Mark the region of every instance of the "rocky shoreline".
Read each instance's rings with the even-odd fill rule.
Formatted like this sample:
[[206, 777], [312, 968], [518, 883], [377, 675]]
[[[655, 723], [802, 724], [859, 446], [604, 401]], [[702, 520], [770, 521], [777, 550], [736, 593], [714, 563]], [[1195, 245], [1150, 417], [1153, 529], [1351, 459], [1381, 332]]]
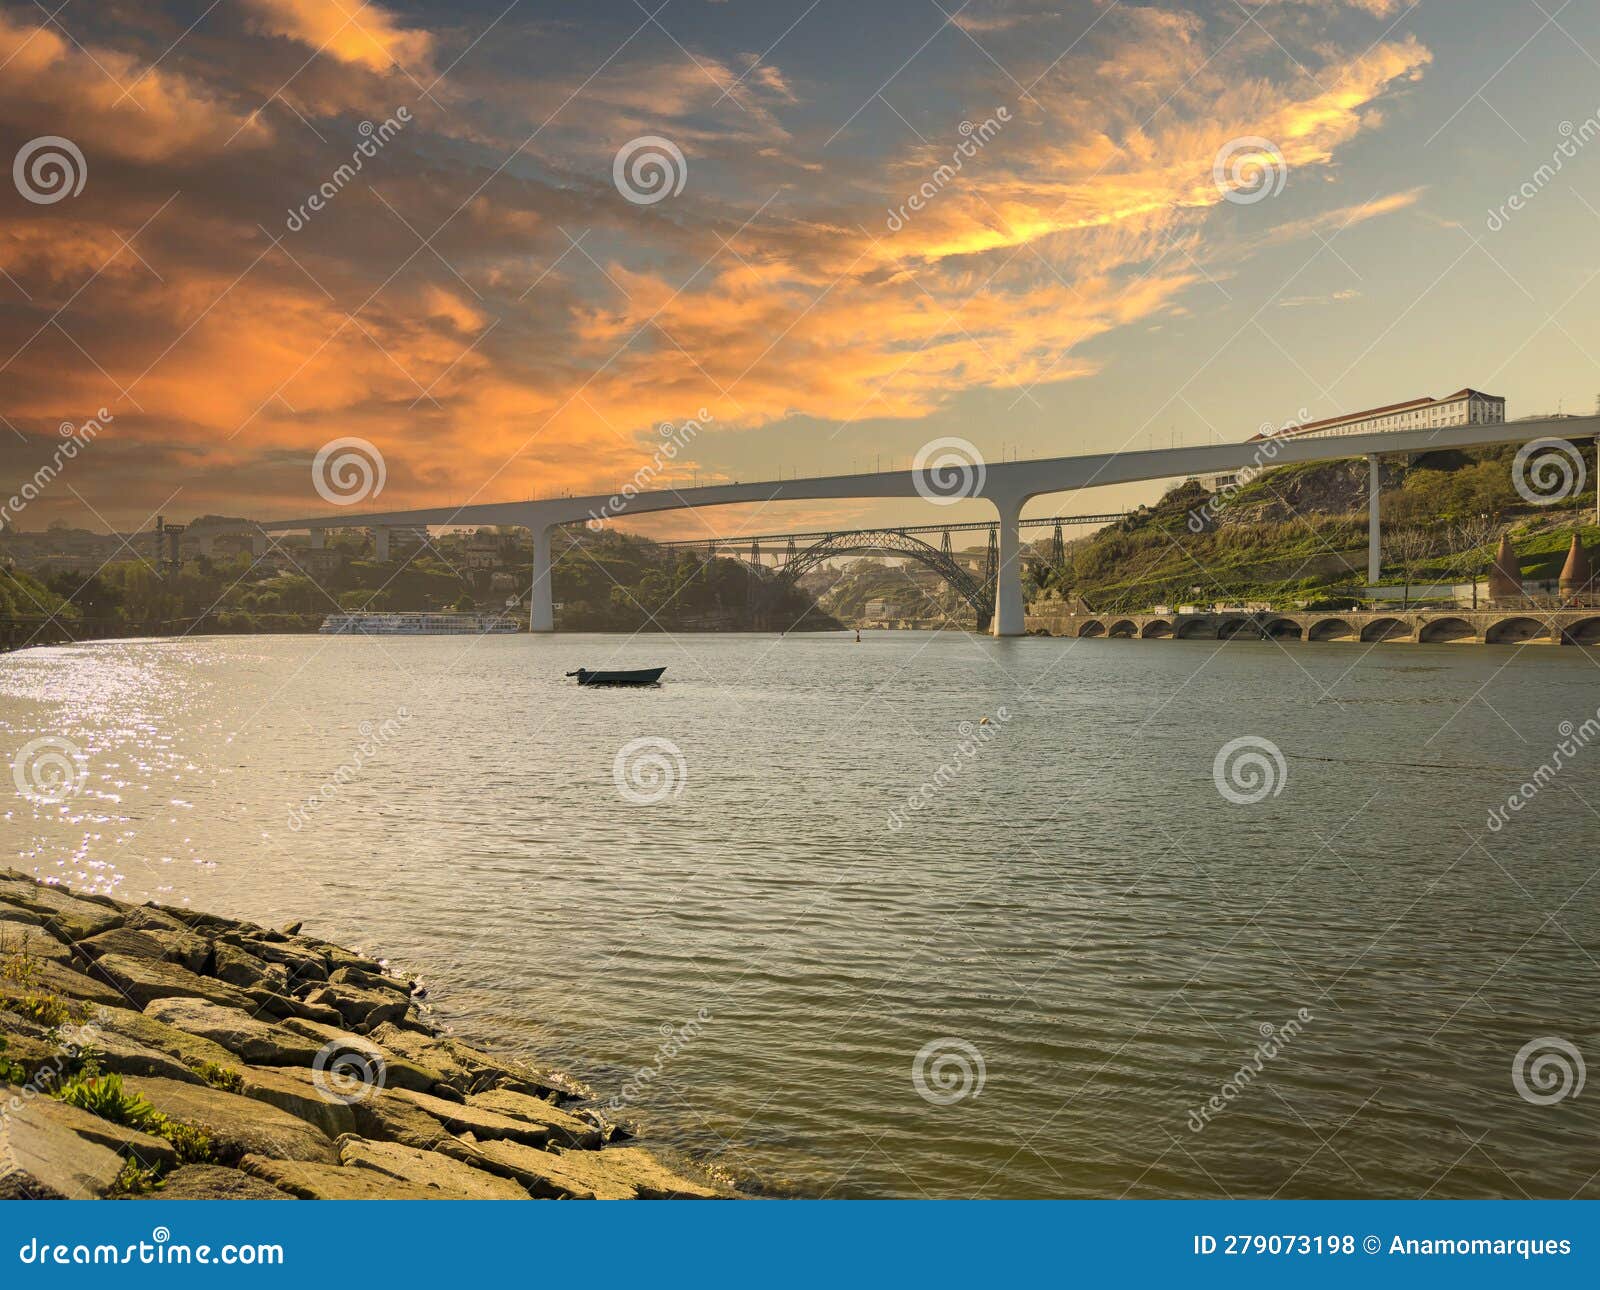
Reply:
[[587, 1107], [588, 1091], [563, 1075], [471, 1047], [429, 1023], [413, 982], [390, 973], [383, 963], [302, 933], [298, 922], [278, 930], [155, 903], [135, 905], [0, 870], [0, 1198], [341, 1199], [673, 1199], [733, 1196], [730, 1189], [630, 1142], [628, 1131]]

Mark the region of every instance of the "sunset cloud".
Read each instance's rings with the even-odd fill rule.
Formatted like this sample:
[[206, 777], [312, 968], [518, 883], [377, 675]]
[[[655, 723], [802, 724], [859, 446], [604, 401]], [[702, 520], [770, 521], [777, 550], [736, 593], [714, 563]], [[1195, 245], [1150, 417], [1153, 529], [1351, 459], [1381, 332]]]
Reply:
[[245, 0], [246, 7], [255, 13], [257, 27], [266, 32], [298, 41], [341, 62], [362, 65], [374, 71], [382, 71], [394, 65], [418, 71], [427, 63], [435, 41], [429, 32], [402, 28], [395, 17], [380, 6], [358, 0]]
[[[1327, 205], [1306, 180], [1336, 172], [1342, 149], [1382, 125], [1384, 106], [1426, 71], [1431, 56], [1415, 37], [1296, 46], [1294, 62], [1256, 26], [1239, 33], [1187, 13], [1120, 7], [1073, 29], [1052, 11], [973, 10], [966, 32], [946, 31], [963, 71], [899, 88], [894, 108], [872, 94], [878, 75], [847, 94], [821, 86], [822, 67], [650, 37], [585, 44], [570, 28], [501, 26], [484, 42], [438, 7], [414, 17], [350, 0], [247, 0], [245, 17], [123, 48], [120, 26], [82, 32], [82, 50], [32, 20], [0, 17], [0, 116], [12, 136], [69, 135], [89, 158], [84, 195], [44, 207], [7, 192], [0, 234], [0, 394], [17, 429], [39, 437], [103, 404], [117, 413], [104, 456], [119, 472], [77, 481], [97, 507], [155, 506], [175, 482], [195, 510], [308, 511], [308, 461], [330, 437], [361, 434], [384, 450], [394, 505], [602, 489], [633, 472], [654, 425], [711, 411], [724, 438], [809, 418], [830, 427], [924, 418], [977, 391], [1015, 396], [1101, 370], [1092, 342], [1179, 312], [1215, 258], [1405, 210], [1421, 190]], [[1239, 135], [1273, 140], [1301, 202], [1272, 229], [1241, 233], [1212, 172], [1218, 150]], [[656, 205], [631, 202], [611, 182], [617, 148], [644, 133], [669, 137], [686, 157], [683, 193]], [[405, 104], [413, 122], [377, 150], [363, 128]], [[331, 183], [337, 196], [295, 228], [284, 217]], [[427, 94], [395, 69], [451, 68]], [[978, 32], [1010, 71], [1002, 74], [967, 38]], [[1060, 37], [1043, 53], [1033, 29], [1044, 23]], [[1002, 105], [1008, 118], [963, 152]], [[889, 219], [915, 193], [921, 207]]]

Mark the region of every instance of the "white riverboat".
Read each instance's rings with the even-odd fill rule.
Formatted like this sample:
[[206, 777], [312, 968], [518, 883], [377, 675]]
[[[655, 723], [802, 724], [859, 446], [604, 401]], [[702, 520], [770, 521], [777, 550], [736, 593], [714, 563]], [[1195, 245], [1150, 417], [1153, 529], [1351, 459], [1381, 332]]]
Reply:
[[430, 612], [341, 612], [327, 615], [320, 629], [321, 634], [402, 635], [451, 634], [492, 634], [515, 633], [520, 629], [518, 621], [503, 614], [494, 613]]

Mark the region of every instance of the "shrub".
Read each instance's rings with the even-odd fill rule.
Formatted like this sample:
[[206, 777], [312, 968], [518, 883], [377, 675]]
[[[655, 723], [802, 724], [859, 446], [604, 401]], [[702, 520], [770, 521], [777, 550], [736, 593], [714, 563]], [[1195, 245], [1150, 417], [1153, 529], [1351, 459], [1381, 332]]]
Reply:
[[132, 1159], [126, 1159], [108, 1191], [111, 1197], [124, 1197], [141, 1195], [159, 1190], [163, 1185], [160, 1166], [145, 1166]]
[[11, 1000], [8, 1005], [10, 1009], [33, 1020], [47, 1030], [52, 1032], [65, 1025], [83, 1025], [90, 1019], [93, 1010], [88, 1003], [63, 999], [52, 994], [37, 995], [31, 994]]
[[211, 1087], [233, 1093], [241, 1093], [243, 1088], [243, 1079], [237, 1070], [211, 1061], [203, 1061], [193, 1067], [196, 1074]]

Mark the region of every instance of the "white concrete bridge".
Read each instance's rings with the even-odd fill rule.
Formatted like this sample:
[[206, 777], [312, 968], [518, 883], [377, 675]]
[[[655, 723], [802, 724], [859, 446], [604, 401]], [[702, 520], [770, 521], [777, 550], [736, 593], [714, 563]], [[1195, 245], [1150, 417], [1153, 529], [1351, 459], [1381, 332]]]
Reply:
[[[972, 487], [951, 500], [982, 498], [997, 511], [999, 552], [993, 635], [1020, 636], [1024, 630], [1019, 523], [1024, 506], [1038, 497], [1088, 488], [1364, 456], [1371, 461], [1369, 507], [1369, 579], [1378, 579], [1381, 544], [1378, 520], [1379, 457], [1527, 442], [1548, 438], [1574, 440], [1600, 435], [1600, 415], [1339, 436], [1291, 438], [1191, 447], [989, 463], [973, 474]], [[356, 514], [342, 511], [317, 516], [259, 522], [264, 532], [308, 531], [318, 543], [325, 529], [369, 527], [378, 530], [435, 526], [511, 525], [529, 528], [534, 539], [530, 629], [537, 632], [554, 630], [551, 572], [552, 529], [600, 516], [612, 521], [662, 511], [785, 501], [908, 499], [928, 496], [925, 472], [906, 470], [644, 491], [623, 502], [606, 494]]]

